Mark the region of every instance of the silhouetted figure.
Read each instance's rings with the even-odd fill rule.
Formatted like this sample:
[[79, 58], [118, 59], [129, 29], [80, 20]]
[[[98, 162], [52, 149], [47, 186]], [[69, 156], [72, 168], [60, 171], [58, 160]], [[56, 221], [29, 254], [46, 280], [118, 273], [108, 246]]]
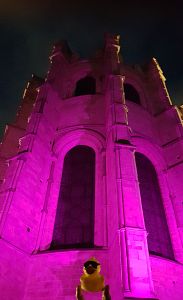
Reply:
[[76, 292], [76, 299], [79, 300], [84, 300], [83, 296], [82, 295], [81, 288], [80, 284], [78, 287], [77, 285]]
[[109, 285], [106, 285], [103, 292], [102, 299], [103, 300], [111, 300], [111, 298], [109, 290]]

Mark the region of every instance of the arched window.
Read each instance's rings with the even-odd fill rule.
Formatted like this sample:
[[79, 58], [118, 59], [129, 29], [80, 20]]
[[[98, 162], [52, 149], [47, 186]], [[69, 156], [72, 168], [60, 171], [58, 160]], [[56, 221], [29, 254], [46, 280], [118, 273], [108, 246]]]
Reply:
[[140, 191], [143, 211], [146, 229], [148, 233], [148, 238], [147, 236], [149, 252], [157, 255], [172, 259], [174, 258], [171, 242], [164, 209], [162, 199], [161, 193], [156, 172], [154, 167], [148, 158], [143, 155], [137, 152], [135, 155], [139, 183], [140, 185]]
[[94, 209], [95, 177], [95, 154], [94, 150], [86, 146], [76, 146], [69, 151], [66, 155], [64, 161], [61, 183], [56, 216], [51, 249], [67, 248], [79, 248], [92, 247], [94, 244]]
[[125, 83], [124, 85], [125, 99], [133, 102], [137, 104], [140, 104], [140, 99], [139, 95], [137, 91], [131, 84]]
[[77, 82], [75, 91], [74, 95], [77, 96], [83, 95], [94, 94], [96, 93], [96, 81], [93, 77], [89, 76], [88, 76], [86, 77], [85, 77], [81, 79]]

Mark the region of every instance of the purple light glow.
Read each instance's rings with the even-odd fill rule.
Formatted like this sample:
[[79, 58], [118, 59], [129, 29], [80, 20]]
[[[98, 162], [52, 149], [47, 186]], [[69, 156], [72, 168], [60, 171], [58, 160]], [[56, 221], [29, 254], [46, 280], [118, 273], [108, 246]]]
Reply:
[[[183, 248], [183, 209], [181, 205], [183, 176], [182, 155], [183, 144], [182, 139], [183, 131], [180, 125], [180, 112], [171, 105], [166, 89], [162, 72], [156, 61], [152, 60], [144, 73], [125, 65], [119, 65], [119, 37], [108, 35], [106, 39], [102, 61], [81, 61], [71, 57], [67, 63], [68, 57], [61, 47], [51, 56], [51, 66], [45, 82], [33, 77], [27, 88], [16, 122], [8, 127], [1, 148], [1, 157], [0, 178], [1, 182], [0, 205], [0, 228], [1, 232], [0, 247], [1, 272], [0, 285], [1, 300], [74, 300], [76, 287], [82, 273], [83, 263], [91, 257], [95, 257], [100, 261], [105, 283], [109, 284], [112, 300], [137, 299], [181, 300], [183, 297], [182, 287], [183, 283]], [[149, 255], [148, 242], [153, 231], [158, 241], [155, 246], [161, 248], [160, 254], [173, 252], [175, 261], [155, 255]], [[101, 293], [92, 294], [86, 293], [85, 300], [101, 299]], [[124, 82], [132, 87], [125, 102], [123, 87]], [[136, 151], [143, 159], [136, 163], [135, 156]], [[83, 78], [88, 82], [83, 93]], [[149, 239], [146, 237], [149, 229]]]

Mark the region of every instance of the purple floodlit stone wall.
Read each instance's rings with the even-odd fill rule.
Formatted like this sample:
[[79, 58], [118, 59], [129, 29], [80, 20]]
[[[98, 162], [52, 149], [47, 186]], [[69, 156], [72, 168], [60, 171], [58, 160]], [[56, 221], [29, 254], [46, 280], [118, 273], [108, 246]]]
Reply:
[[[183, 171], [183, 131], [180, 111], [172, 105], [166, 90], [164, 78], [157, 62], [154, 58], [145, 69], [136, 68], [120, 64], [119, 51], [119, 36], [106, 36], [104, 51], [90, 61], [82, 60], [66, 51], [67, 47], [63, 42], [54, 47], [51, 57], [51, 66], [45, 81], [33, 77], [26, 89], [15, 122], [7, 127], [0, 149], [0, 299], [5, 300], [75, 300], [75, 287], [79, 284], [83, 263], [93, 255], [101, 262], [102, 270], [106, 284], [110, 285], [112, 300], [135, 299], [179, 300], [183, 298], [182, 286], [183, 282], [183, 216], [182, 193]], [[172, 248], [174, 260], [148, 254], [148, 240], [152, 231], [155, 237], [157, 233], [169, 240], [166, 250]], [[71, 169], [69, 159], [74, 151], [88, 149], [91, 155], [82, 154], [74, 166], [74, 182], [68, 178]], [[80, 234], [75, 223], [85, 225], [89, 236], [83, 235], [78, 245], [76, 241]], [[136, 152], [147, 159], [141, 165], [141, 172], [135, 158]], [[85, 300], [102, 299], [100, 294], [85, 294]], [[142, 193], [139, 183], [148, 180]], [[73, 230], [70, 235], [63, 231], [73, 226]], [[63, 187], [64, 180], [68, 183], [64, 197]], [[144, 192], [146, 196], [147, 213], [143, 202]], [[125, 98], [124, 82], [128, 85]], [[88, 243], [88, 238], [91, 242], [88, 248], [82, 247]], [[148, 203], [153, 200], [152, 210]], [[62, 234], [67, 235], [63, 243]], [[80, 165], [85, 171], [80, 172]], [[62, 208], [67, 201], [67, 208]], [[161, 220], [158, 227], [157, 218]], [[160, 254], [165, 256], [165, 250]], [[146, 165], [147, 160], [151, 168]]]
[[151, 266], [154, 286], [159, 299], [163, 300], [170, 299], [178, 300], [182, 299], [182, 265], [176, 262], [158, 257], [159, 256], [151, 256], [150, 259]]
[[[79, 283], [79, 279], [83, 272], [82, 267], [83, 263], [88, 259], [88, 257], [96, 256], [102, 264], [101, 273], [105, 275], [106, 282], [108, 282], [108, 263], [106, 254], [106, 250], [90, 250], [86, 251], [70, 250], [65, 251], [45, 253], [43, 254], [34, 255], [31, 260], [30, 267], [30, 274], [28, 278], [28, 282], [26, 287], [24, 299], [29, 300], [36, 299], [34, 300], [47, 299], [75, 299], [75, 291], [76, 287]], [[85, 299], [88, 300], [96, 299], [97, 300], [101, 299], [101, 294], [95, 296], [92, 292], [92, 294], [86, 295]]]
[[0, 299], [2, 300], [6, 300], [23, 299], [25, 291], [25, 288], [27, 280], [27, 274], [29, 269], [30, 263], [29, 256], [25, 253], [19, 249], [16, 248], [12, 245], [2, 240], [0, 240], [0, 261], [1, 259], [0, 268]]

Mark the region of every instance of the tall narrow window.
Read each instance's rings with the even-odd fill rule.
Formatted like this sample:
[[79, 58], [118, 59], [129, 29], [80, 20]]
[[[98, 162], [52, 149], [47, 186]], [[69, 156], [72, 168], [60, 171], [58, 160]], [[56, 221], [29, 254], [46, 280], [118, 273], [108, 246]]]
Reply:
[[74, 95], [77, 96], [83, 95], [94, 94], [96, 93], [96, 81], [93, 77], [89, 76], [88, 76], [86, 77], [85, 77], [81, 79], [77, 82], [75, 91]]
[[86, 146], [76, 146], [69, 151], [65, 156], [58, 202], [51, 249], [68, 248], [79, 248], [92, 247], [94, 244], [94, 194], [95, 190], [94, 186], [95, 178], [95, 154], [94, 150]]
[[131, 84], [125, 83], [124, 85], [125, 99], [133, 102], [137, 104], [140, 104], [140, 99], [139, 95], [137, 91]]
[[141, 195], [142, 205], [144, 216], [145, 224], [148, 234], [147, 241], [148, 239], [148, 244], [149, 252], [157, 255], [172, 259], [174, 258], [170, 237], [163, 205], [162, 198], [158, 181], [157, 175], [154, 167], [148, 158], [143, 155], [139, 153], [135, 154], [136, 159], [136, 163]]

